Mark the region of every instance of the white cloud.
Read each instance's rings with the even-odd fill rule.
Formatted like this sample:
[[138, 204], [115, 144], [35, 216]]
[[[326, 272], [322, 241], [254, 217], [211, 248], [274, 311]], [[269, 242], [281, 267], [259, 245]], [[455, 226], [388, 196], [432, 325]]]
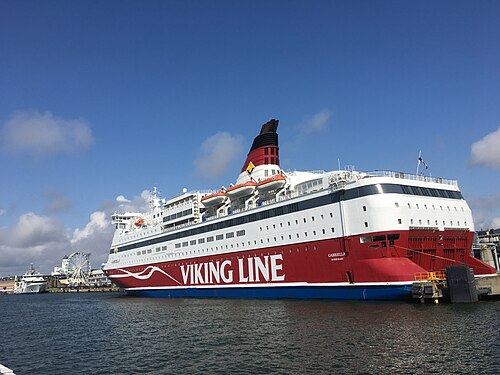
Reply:
[[468, 199], [468, 203], [471, 208], [473, 215], [475, 227], [476, 230], [482, 230], [500, 227], [500, 222], [499, 218], [500, 210], [500, 193], [495, 193], [490, 195], [478, 196], [473, 195]]
[[87, 122], [81, 119], [73, 119], [67, 120], [53, 116], [50, 112], [41, 113], [37, 111], [31, 112], [18, 112], [12, 115], [6, 122], [0, 132], [0, 149], [7, 153], [20, 154], [26, 153], [38, 157], [45, 157], [59, 153], [70, 153], [87, 149], [92, 144], [93, 140], [91, 130]]
[[83, 229], [76, 228], [73, 233], [73, 237], [70, 242], [73, 244], [84, 239], [89, 238], [93, 236], [100, 231], [107, 227], [110, 223], [105, 212], [100, 211], [96, 211], [90, 215], [90, 220]]
[[309, 134], [319, 132], [326, 129], [328, 122], [332, 116], [332, 112], [326, 109], [323, 109], [317, 113], [312, 116], [306, 118], [299, 126], [299, 132], [302, 134]]
[[0, 216], [4, 215], [6, 212], [6, 210], [0, 207]]
[[243, 138], [238, 135], [234, 136], [226, 132], [219, 132], [214, 135], [206, 139], [200, 146], [200, 156], [194, 161], [197, 173], [204, 177], [217, 178], [228, 172], [234, 159], [238, 158], [242, 158], [243, 144]]
[[40, 216], [31, 212], [21, 215], [16, 224], [10, 227], [0, 228], [0, 275], [4, 276], [24, 273], [31, 262], [36, 269], [44, 273], [50, 273], [54, 266], [60, 266], [63, 256], [78, 251], [91, 253], [91, 261], [93, 268], [97, 268], [107, 259], [115, 227], [111, 223], [111, 216], [113, 212], [143, 212], [147, 210], [150, 195], [148, 190], [144, 190], [138, 195], [131, 199], [127, 199], [111, 200], [103, 203], [101, 209], [94, 212], [90, 215], [88, 223], [80, 228], [67, 228], [55, 219], [47, 216]]
[[45, 272], [49, 271], [53, 267], [55, 259], [61, 259], [64, 254], [70, 248], [70, 242], [66, 235], [66, 228], [52, 218], [37, 215], [31, 212], [20, 215], [18, 222], [14, 226], [0, 229], [0, 274], [3, 276], [10, 274], [17, 274], [24, 273], [28, 267], [30, 263], [34, 263], [36, 268]]
[[122, 195], [120, 195], [116, 197], [116, 201], [120, 203], [128, 203], [131, 201], [129, 200]]
[[484, 137], [480, 140], [472, 144], [471, 149], [471, 163], [475, 165], [485, 166], [496, 169], [500, 167], [500, 126], [496, 131], [489, 134]]
[[497, 217], [493, 219], [492, 222], [491, 228], [495, 229], [500, 228], [500, 217]]

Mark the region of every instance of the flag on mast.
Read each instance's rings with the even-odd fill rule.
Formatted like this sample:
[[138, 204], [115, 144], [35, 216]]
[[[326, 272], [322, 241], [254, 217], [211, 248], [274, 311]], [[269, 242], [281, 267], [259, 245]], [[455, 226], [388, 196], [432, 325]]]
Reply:
[[425, 163], [421, 156], [421, 151], [419, 151], [419, 155], [418, 160], [416, 174], [417, 176], [419, 173], [419, 168], [421, 164], [422, 164], [427, 171], [428, 167], [428, 164]]
[[428, 170], [428, 165], [425, 163], [421, 157], [419, 157], [418, 162], [419, 160], [419, 164], [423, 164], [426, 170], [427, 168]]

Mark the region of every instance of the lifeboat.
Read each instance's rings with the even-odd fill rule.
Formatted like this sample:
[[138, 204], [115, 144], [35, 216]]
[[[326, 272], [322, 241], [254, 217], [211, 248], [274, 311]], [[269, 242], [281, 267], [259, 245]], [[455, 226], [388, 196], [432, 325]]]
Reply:
[[246, 196], [251, 195], [254, 191], [257, 185], [257, 183], [252, 181], [249, 181], [244, 183], [229, 187], [226, 191], [227, 195], [230, 199], [235, 199]]
[[135, 226], [140, 227], [144, 225], [144, 220], [141, 216], [141, 218], [137, 219], [134, 224]]
[[205, 196], [205, 197], [201, 198], [201, 202], [202, 202], [204, 206], [209, 207], [218, 206], [222, 204], [226, 200], [227, 196], [225, 192], [221, 190], [214, 193]]
[[286, 182], [286, 177], [282, 175], [276, 175], [261, 181], [257, 184], [257, 187], [259, 191], [264, 192], [272, 191], [282, 189]]

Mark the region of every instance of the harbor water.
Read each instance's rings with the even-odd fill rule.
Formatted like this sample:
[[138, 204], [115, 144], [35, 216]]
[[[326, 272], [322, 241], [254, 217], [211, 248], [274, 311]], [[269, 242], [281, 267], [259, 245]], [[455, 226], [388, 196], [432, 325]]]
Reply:
[[158, 299], [134, 298], [115, 293], [66, 293], [34, 295], [0, 295], [1, 328], [0, 363], [19, 374], [177, 374], [181, 373], [318, 374], [354, 373], [449, 374], [500, 374], [500, 301], [488, 301], [467, 305], [440, 305], [391, 302], [348, 302], [285, 300]]

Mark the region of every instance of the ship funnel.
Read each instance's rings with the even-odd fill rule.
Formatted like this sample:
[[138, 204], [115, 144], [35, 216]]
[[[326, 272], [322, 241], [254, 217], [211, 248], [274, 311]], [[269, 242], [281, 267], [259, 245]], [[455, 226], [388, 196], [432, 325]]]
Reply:
[[257, 182], [266, 177], [279, 173], [280, 169], [279, 156], [278, 137], [277, 130], [279, 121], [275, 119], [271, 119], [270, 121], [262, 125], [260, 132], [254, 139], [252, 145], [238, 177], [237, 184], [239, 184], [251, 181]]

